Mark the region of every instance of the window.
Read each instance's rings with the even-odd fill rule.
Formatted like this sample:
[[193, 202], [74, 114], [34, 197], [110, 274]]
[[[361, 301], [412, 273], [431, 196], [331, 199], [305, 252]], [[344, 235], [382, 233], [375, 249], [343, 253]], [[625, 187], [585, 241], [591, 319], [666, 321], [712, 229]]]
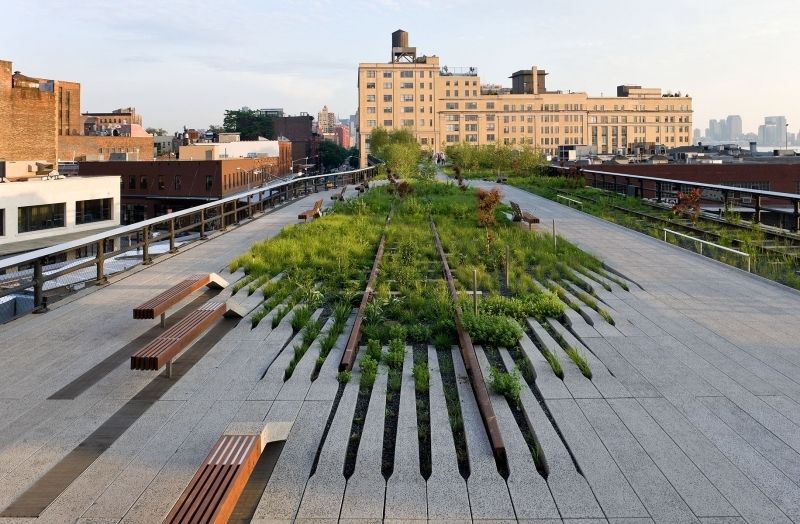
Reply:
[[450, 97], [450, 90], [446, 90], [445, 95], [446, 97]]
[[427, 137], [423, 137], [420, 139], [420, 143], [423, 145], [427, 145], [428, 143], [428, 139]]
[[468, 134], [466, 135], [465, 136], [465, 142], [477, 142], [477, 134]]
[[393, 123], [392, 124], [392, 120], [384, 120], [383, 122], [383, 126], [388, 127], [392, 127]]
[[130, 176], [129, 178], [128, 185], [128, 189], [131, 190], [135, 190], [136, 188], [136, 180], [135, 176]]
[[376, 112], [376, 107], [372, 106], [368, 107], [367, 108], [367, 114], [375, 114]]
[[407, 70], [405, 70], [400, 72], [400, 77], [403, 78], [413, 78], [413, 71]]
[[447, 114], [445, 118], [446, 121], [456, 122], [460, 120], [460, 115], [456, 114]]
[[487, 142], [491, 142], [495, 141], [495, 135], [493, 134], [487, 134], [486, 137]]
[[371, 95], [367, 95], [366, 97], [366, 101], [369, 102], [375, 102], [376, 98], [377, 97], [373, 94]]
[[449, 124], [446, 126], [446, 130], [450, 132], [459, 131], [459, 124]]
[[446, 141], [449, 142], [458, 142], [459, 138], [459, 136], [457, 135], [446, 135]]
[[393, 108], [391, 106], [387, 106], [383, 108], [383, 113], [392, 113]]
[[425, 125], [425, 121], [424, 119], [420, 119], [418, 125], [422, 127], [423, 126]]
[[370, 127], [374, 127], [377, 125], [376, 120], [368, 120], [367, 122], [367, 126]]
[[383, 84], [383, 88], [386, 89], [392, 89], [392, 82], [384, 82]]
[[157, 185], [159, 190], [164, 190], [166, 189], [166, 185], [165, 185], [163, 176], [162, 175], [158, 175], [157, 180]]
[[57, 203], [32, 206], [18, 207], [18, 232], [23, 233], [61, 227], [65, 227], [65, 217], [66, 203]]
[[414, 100], [414, 95], [408, 95], [405, 94], [401, 95], [401, 101], [404, 102], [413, 102]]
[[465, 105], [465, 109], [470, 110], [476, 110], [477, 108], [477, 102], [466, 102]]
[[472, 132], [476, 132], [478, 129], [478, 125], [476, 124], [466, 124], [465, 127], [465, 131]]
[[458, 103], [456, 102], [449, 102], [447, 103], [446, 104], [446, 109], [451, 110], [458, 109]]
[[414, 120], [412, 119], [406, 119], [402, 120], [402, 126], [407, 127], [413, 127], [414, 125]]
[[209, 192], [212, 190], [213, 184], [213, 176], [207, 174], [206, 179], [206, 191]]
[[402, 112], [405, 113], [413, 113], [414, 111], [414, 107], [412, 106], [403, 106], [402, 108]]
[[392, 72], [390, 71], [383, 71], [382, 75], [384, 79], [385, 78], [392, 78]]
[[148, 188], [148, 184], [147, 177], [145, 176], [141, 176], [140, 179], [140, 186], [139, 184], [140, 189], [146, 189]]
[[403, 82], [400, 87], [403, 89], [413, 89], [414, 85], [412, 82]]
[[391, 102], [392, 100], [392, 95], [383, 95], [383, 101], [386, 102]]
[[376, 71], [374, 70], [368, 70], [366, 76], [368, 78], [375, 78], [376, 76]]
[[175, 175], [174, 178], [174, 189], [177, 190], [181, 190], [182, 181], [181, 179], [181, 175]]
[[375, 82], [369, 82], [366, 84], [366, 88], [369, 89], [375, 89], [376, 87], [376, 86]]
[[112, 218], [111, 210], [113, 198], [106, 198], [104, 199], [98, 199], [79, 201], [76, 202], [76, 224], [83, 224], [108, 220]]
[[495, 129], [495, 123], [487, 123], [486, 126], [486, 130], [489, 131], [494, 131]]
[[489, 110], [493, 110], [495, 107], [495, 103], [493, 102], [487, 102], [486, 105], [486, 109]]

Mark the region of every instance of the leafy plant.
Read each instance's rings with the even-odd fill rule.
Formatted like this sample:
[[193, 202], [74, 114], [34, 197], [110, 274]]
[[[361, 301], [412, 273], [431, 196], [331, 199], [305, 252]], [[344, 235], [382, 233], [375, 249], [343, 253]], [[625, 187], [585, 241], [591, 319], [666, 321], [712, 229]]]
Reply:
[[427, 365], [423, 362], [419, 362], [412, 367], [412, 374], [414, 378], [416, 391], [421, 392], [427, 392], [429, 388], [430, 376], [430, 372]]
[[515, 346], [523, 334], [523, 328], [512, 318], [500, 315], [486, 315], [482, 314], [476, 315], [468, 311], [463, 318], [464, 324], [474, 343], [503, 347], [510, 347]]
[[388, 350], [385, 355], [385, 361], [389, 368], [396, 371], [400, 371], [402, 370], [405, 353], [405, 344], [404, 340], [400, 338], [397, 338], [390, 341]]
[[374, 339], [369, 339], [367, 345], [366, 351], [366, 355], [376, 361], [380, 361], [382, 352], [380, 340]]
[[515, 405], [520, 405], [521, 384], [520, 379], [521, 378], [519, 370], [516, 368], [511, 372], [500, 371], [497, 367], [492, 366], [490, 370], [490, 386], [493, 391], [505, 397], [510, 402]]
[[345, 384], [349, 382], [351, 378], [351, 371], [345, 370], [343, 371], [338, 372], [337, 377], [337, 381], [340, 383]]
[[291, 322], [292, 330], [296, 333], [303, 329], [310, 320], [312, 315], [311, 309], [308, 306], [304, 305], [296, 308]]
[[377, 377], [378, 361], [374, 359], [369, 355], [365, 355], [362, 359], [360, 366], [361, 366], [361, 376], [360, 385], [363, 387], [371, 387], [374, 383]]
[[489, 191], [479, 189], [476, 193], [476, 197], [478, 201], [476, 213], [478, 222], [482, 226], [487, 227], [496, 224], [495, 209], [501, 201], [502, 195], [497, 188], [493, 188]]

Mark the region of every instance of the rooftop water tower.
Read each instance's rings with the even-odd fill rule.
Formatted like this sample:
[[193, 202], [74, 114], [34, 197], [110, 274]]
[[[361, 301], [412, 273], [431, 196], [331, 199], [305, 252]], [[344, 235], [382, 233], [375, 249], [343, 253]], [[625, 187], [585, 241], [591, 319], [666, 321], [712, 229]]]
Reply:
[[409, 41], [407, 32], [399, 29], [392, 33], [392, 51], [391, 62], [397, 63], [402, 62], [414, 63], [416, 57], [416, 47], [409, 47], [408, 43]]

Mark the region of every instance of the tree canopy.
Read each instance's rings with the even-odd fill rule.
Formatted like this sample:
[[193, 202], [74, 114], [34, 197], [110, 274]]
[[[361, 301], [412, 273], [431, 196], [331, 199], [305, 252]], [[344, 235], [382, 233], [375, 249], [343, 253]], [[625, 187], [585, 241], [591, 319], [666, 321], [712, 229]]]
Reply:
[[259, 115], [254, 110], [242, 109], [240, 110], [226, 110], [222, 126], [225, 132], [239, 132], [242, 140], [256, 140], [260, 137], [275, 140], [274, 123], [272, 117], [267, 115]]
[[[370, 150], [372, 155], [384, 161], [387, 170], [391, 171], [397, 177], [404, 178], [421, 176], [420, 165], [422, 153], [419, 145], [411, 132], [406, 129], [388, 131], [381, 127], [373, 129], [370, 135]], [[430, 170], [423, 170], [426, 176], [430, 174]]]
[[334, 142], [329, 140], [322, 140], [319, 147], [320, 161], [324, 169], [329, 170], [340, 167], [344, 163], [348, 156], [351, 156], [355, 158], [357, 163], [358, 155], [358, 149], [354, 147], [347, 149], [338, 145]]

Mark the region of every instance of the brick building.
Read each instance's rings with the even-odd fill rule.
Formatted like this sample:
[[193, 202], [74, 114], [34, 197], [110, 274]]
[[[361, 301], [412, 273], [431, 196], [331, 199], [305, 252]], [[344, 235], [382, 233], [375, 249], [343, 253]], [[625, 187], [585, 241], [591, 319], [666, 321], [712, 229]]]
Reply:
[[25, 76], [18, 72], [12, 72], [12, 62], [0, 60], [0, 158], [8, 160], [25, 160], [38, 159], [53, 163], [57, 160], [57, 141], [60, 136], [79, 135], [81, 130], [80, 111], [80, 84], [72, 82], [49, 80]]
[[292, 143], [292, 159], [296, 161], [305, 158], [309, 158], [316, 157], [319, 152], [319, 144], [320, 136], [313, 131], [313, 117], [307, 114], [302, 114], [298, 116], [289, 116], [273, 117], [274, 130], [276, 137], [284, 137]]
[[216, 200], [245, 190], [254, 188], [280, 175], [288, 173], [291, 167], [291, 155], [288, 149], [283, 157], [269, 157], [210, 160], [181, 160], [137, 162], [114, 161], [98, 162], [80, 162], [81, 177], [117, 175], [121, 177], [121, 219], [124, 224], [132, 223]]
[[[59, 160], [69, 161], [85, 159], [108, 160], [114, 154], [133, 160], [148, 160], [153, 158], [153, 140], [151, 136], [136, 136], [144, 133], [123, 130], [120, 134], [129, 136], [84, 136], [84, 120], [80, 112], [80, 83], [30, 77], [12, 71], [12, 61], [0, 61], [0, 159], [11, 160], [39, 160], [55, 164]], [[125, 108], [115, 118], [121, 119], [132, 118], [136, 122], [126, 124], [130, 127], [141, 125], [141, 117], [131, 108]]]

